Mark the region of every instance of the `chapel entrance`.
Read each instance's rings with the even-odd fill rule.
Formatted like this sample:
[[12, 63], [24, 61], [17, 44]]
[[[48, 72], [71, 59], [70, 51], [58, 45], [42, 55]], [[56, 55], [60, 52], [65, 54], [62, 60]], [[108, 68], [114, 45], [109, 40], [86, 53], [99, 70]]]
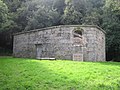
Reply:
[[52, 49], [52, 45], [50, 44], [44, 43], [46, 44], [37, 44], [36, 47], [36, 58], [39, 59], [50, 59], [54, 58], [54, 51]]

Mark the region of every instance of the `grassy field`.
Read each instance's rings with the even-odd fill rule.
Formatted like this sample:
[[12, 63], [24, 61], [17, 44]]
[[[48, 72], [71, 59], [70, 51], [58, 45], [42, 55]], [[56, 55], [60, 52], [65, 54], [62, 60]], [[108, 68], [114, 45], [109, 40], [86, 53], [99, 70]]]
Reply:
[[23, 59], [8, 57], [0, 57], [0, 90], [120, 90], [120, 63], [114, 62], [81, 62], [67, 61], [63, 61], [59, 60], [53, 61], [43, 60], [43, 61], [31, 59]]

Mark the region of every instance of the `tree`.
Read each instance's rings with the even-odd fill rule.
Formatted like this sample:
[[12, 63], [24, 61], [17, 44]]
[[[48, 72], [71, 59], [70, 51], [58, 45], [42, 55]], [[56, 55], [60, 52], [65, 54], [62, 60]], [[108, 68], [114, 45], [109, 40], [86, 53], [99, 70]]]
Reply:
[[103, 12], [103, 7], [105, 3], [104, 4], [104, 0], [98, 0], [100, 1], [96, 0], [86, 0], [86, 13], [83, 19], [83, 24], [94, 25], [96, 25], [101, 26], [103, 22], [102, 23], [103, 20], [103, 16], [102, 18]]
[[12, 47], [12, 35], [15, 31], [19, 30], [17, 24], [15, 23], [13, 18], [14, 14], [14, 13], [11, 12], [9, 8], [8, 4], [5, 3], [9, 2], [4, 0], [4, 2], [0, 0], [0, 32], [1, 30], [0, 34], [0, 38], [1, 44], [0, 42], [0, 47], [3, 47], [11, 49]]
[[64, 11], [64, 14], [63, 14], [61, 22], [64, 24], [82, 24], [82, 17], [83, 17], [82, 13], [77, 11], [76, 9], [75, 11], [75, 6], [73, 4], [71, 0], [66, 0], [66, 7]]
[[34, 16], [31, 18], [29, 18], [28, 24], [25, 29], [26, 30], [34, 29], [46, 27], [54, 25], [58, 25], [57, 24], [59, 20], [59, 14], [54, 10], [49, 10], [45, 8], [39, 8], [35, 13], [34, 11]]
[[108, 60], [120, 61], [120, 55], [119, 57], [120, 53], [120, 4], [119, 0], [106, 0], [106, 2], [104, 8], [104, 18], [102, 27], [106, 30], [107, 34], [107, 53], [108, 57], [107, 55]]
[[31, 1], [26, 3], [25, 5], [26, 9], [25, 7], [26, 11], [24, 12], [28, 12], [26, 14], [27, 23], [25, 29], [25, 30], [29, 30], [34, 29], [41, 28], [54, 25], [57, 25], [60, 19], [59, 14], [56, 10], [56, 8], [55, 10], [52, 6], [54, 5], [50, 5], [50, 6], [42, 3], [45, 3], [45, 1], [42, 2], [42, 1], [37, 2], [37, 0], [33, 1]]
[[0, 32], [3, 26], [7, 21], [8, 15], [8, 9], [5, 3], [2, 3], [4, 2], [0, 0]]
[[55, 8], [57, 12], [61, 15], [65, 14], [64, 13], [65, 5], [65, 0], [54, 0], [53, 6], [54, 10]]

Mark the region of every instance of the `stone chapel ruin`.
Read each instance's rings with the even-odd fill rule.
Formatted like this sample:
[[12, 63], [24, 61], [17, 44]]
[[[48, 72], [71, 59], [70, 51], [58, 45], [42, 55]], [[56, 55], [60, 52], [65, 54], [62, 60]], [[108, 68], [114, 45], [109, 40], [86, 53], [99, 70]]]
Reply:
[[84, 61], [105, 61], [105, 33], [101, 28], [97, 26], [87, 25], [59, 25], [61, 26], [56, 26], [45, 28], [28, 31], [21, 32], [14, 35], [13, 52], [13, 56], [17, 57], [30, 58], [42, 59], [43, 58], [50, 58], [61, 59], [65, 60], [65, 59], [69, 60]]

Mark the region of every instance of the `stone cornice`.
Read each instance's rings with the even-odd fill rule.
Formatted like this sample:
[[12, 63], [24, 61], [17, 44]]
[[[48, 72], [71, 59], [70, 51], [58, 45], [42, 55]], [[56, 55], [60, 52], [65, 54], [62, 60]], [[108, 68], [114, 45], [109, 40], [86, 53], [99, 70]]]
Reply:
[[35, 32], [40, 31], [47, 30], [55, 28], [68, 27], [92, 27], [96, 28], [100, 30], [104, 33], [106, 34], [106, 33], [103, 29], [96, 25], [61, 25], [57, 26], [53, 26], [39, 29], [31, 30], [27, 31], [23, 31], [18, 33], [13, 34], [13, 36], [14, 36], [27, 33]]

